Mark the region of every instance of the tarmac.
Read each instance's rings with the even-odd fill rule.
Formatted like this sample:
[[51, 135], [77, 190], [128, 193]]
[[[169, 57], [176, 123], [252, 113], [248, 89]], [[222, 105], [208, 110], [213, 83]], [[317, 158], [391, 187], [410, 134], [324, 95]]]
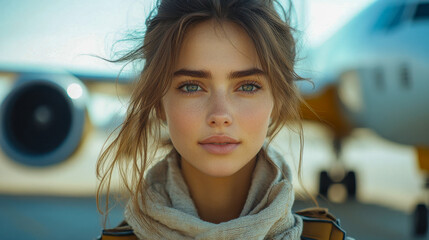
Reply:
[[[95, 239], [101, 233], [102, 225], [102, 219], [96, 209], [95, 198], [51, 197], [40, 197], [8, 196], [0, 195], [0, 240], [46, 240], [51, 239], [60, 240]], [[340, 219], [342, 226], [348, 235], [356, 239], [369, 240], [418, 240], [429, 239], [424, 237], [414, 237], [412, 233], [412, 219], [410, 215], [397, 210], [373, 204], [366, 204], [353, 200], [342, 203], [334, 203], [318, 199], [320, 205], [328, 208], [331, 213]], [[114, 226], [122, 220], [122, 206], [111, 209], [108, 227]], [[313, 206], [311, 202], [297, 200], [292, 208], [296, 210]]]

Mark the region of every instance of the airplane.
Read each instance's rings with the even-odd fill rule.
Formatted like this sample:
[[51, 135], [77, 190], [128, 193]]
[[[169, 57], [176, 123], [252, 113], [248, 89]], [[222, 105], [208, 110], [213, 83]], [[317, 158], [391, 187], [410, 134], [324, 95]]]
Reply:
[[[429, 83], [428, 79], [429, 71], [429, 0], [380, 0], [373, 3], [358, 14], [318, 48], [312, 50], [305, 56], [301, 70], [303, 76], [313, 80], [315, 87], [305, 83], [298, 84], [307, 104], [302, 106], [302, 110], [304, 119], [321, 122], [330, 128], [334, 135], [333, 148], [337, 155], [341, 155], [342, 144], [356, 128], [368, 128], [389, 141], [416, 147], [419, 167], [426, 179], [425, 189], [429, 189]], [[319, 181], [319, 193], [325, 197], [330, 186], [335, 183], [344, 184], [350, 197], [354, 197], [356, 193], [356, 175], [354, 171], [349, 171], [338, 180], [327, 171], [321, 171]], [[428, 202], [417, 204], [414, 213], [414, 234], [419, 235], [426, 235], [428, 227]]]

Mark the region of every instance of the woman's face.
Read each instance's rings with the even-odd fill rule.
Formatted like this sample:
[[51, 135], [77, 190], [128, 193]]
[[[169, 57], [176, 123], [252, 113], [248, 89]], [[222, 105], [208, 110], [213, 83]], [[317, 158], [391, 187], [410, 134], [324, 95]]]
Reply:
[[242, 28], [232, 22], [224, 22], [222, 26], [212, 21], [205, 21], [194, 26], [188, 30], [185, 36], [173, 77], [171, 86], [163, 100], [163, 105], [171, 139], [175, 148], [185, 161], [201, 172], [210, 176], [221, 177], [233, 175], [253, 159], [261, 148], [266, 137], [273, 106], [273, 99], [267, 78], [261, 67], [253, 42]]

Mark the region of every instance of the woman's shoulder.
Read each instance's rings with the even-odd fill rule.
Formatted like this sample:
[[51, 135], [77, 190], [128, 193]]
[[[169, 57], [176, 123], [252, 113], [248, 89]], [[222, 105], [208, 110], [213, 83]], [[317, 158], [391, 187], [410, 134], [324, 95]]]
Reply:
[[122, 223], [115, 228], [111, 229], [104, 229], [102, 232], [101, 236], [98, 237], [97, 240], [138, 240], [138, 239], [134, 233], [133, 229], [126, 223], [128, 222], [123, 221]]
[[303, 222], [303, 230], [302, 234], [301, 239], [308, 240], [352, 240], [352, 238], [346, 236], [345, 230], [341, 227], [340, 220], [336, 218], [325, 208], [309, 208], [302, 210], [295, 212], [302, 218]]

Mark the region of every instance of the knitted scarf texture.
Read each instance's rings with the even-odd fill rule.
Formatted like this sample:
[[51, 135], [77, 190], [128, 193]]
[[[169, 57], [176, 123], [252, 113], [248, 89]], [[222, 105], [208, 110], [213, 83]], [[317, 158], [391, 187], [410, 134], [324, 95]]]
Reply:
[[[147, 224], [140, 224], [136, 215], [140, 211], [130, 202], [125, 206], [125, 219], [133, 229], [136, 236], [140, 239], [202, 239], [206, 240], [223, 239], [255, 239], [296, 240], [300, 239], [303, 224], [301, 218], [293, 214], [291, 210], [294, 200], [294, 194], [291, 182], [292, 178], [290, 169], [281, 155], [273, 149], [264, 147], [261, 151], [267, 151], [267, 154], [258, 154], [257, 160], [250, 189], [244, 206], [239, 217], [229, 221], [216, 224], [201, 220], [198, 215], [197, 210], [190, 196], [189, 191], [181, 173], [179, 165], [180, 155], [174, 150], [161, 161], [151, 168], [146, 176], [146, 180], [149, 187], [145, 194], [150, 197], [140, 198], [146, 201], [147, 208], [143, 211], [147, 220]], [[263, 156], [267, 155], [269, 159]]]

